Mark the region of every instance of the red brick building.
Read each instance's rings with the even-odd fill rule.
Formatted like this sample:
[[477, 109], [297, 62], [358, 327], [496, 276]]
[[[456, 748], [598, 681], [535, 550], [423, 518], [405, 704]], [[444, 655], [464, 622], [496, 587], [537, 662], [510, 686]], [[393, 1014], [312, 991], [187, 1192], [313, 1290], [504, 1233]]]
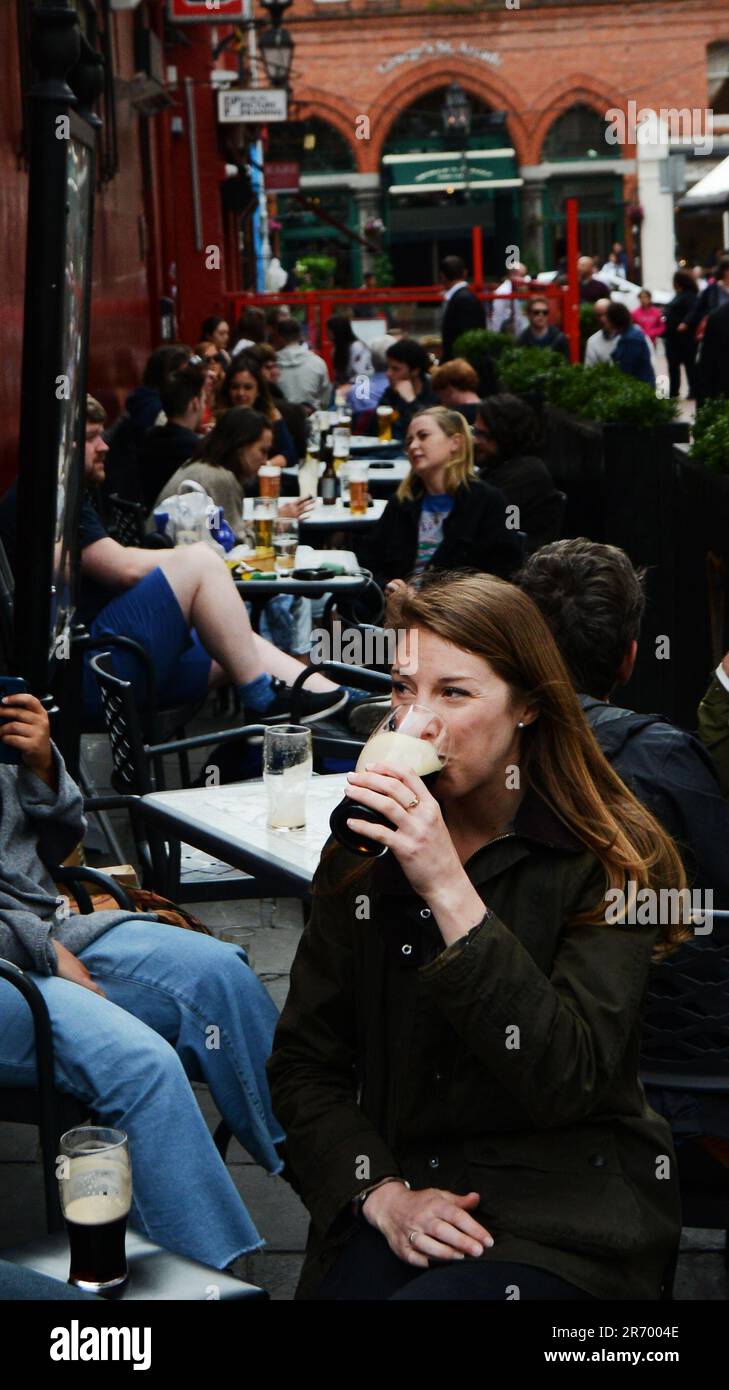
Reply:
[[[470, 227], [477, 221], [484, 229], [487, 272], [499, 273], [507, 245], [516, 245], [534, 267], [552, 266], [563, 248], [565, 196], [580, 198], [582, 247], [603, 255], [613, 238], [630, 239], [628, 209], [636, 200], [635, 148], [605, 143], [605, 111], [630, 105], [715, 111], [713, 152], [686, 160], [689, 182], [699, 177], [729, 149], [729, 7], [726, 0], [525, 0], [481, 0], [470, 7], [441, 0], [296, 0], [284, 21], [295, 42], [288, 121], [267, 127], [266, 159], [298, 162], [308, 208], [285, 194], [269, 201], [274, 246], [288, 269], [305, 252], [334, 254], [339, 285], [358, 284], [368, 254], [357, 241], [316, 216], [316, 205], [352, 232], [381, 238], [400, 283], [432, 282], [440, 255], [452, 250], [470, 252]], [[178, 336], [194, 343], [204, 316], [225, 309], [227, 290], [254, 287], [252, 196], [245, 169], [250, 128], [218, 126], [215, 84], [239, 61], [232, 47], [220, 47], [232, 33], [230, 20], [182, 26], [170, 22], [164, 0], [71, 0], [86, 33], [105, 56], [107, 79], [99, 114], [104, 118], [96, 212], [90, 385], [110, 403], [136, 383], [146, 352], [162, 338], [164, 300], [176, 305]], [[0, 214], [3, 237], [0, 296], [5, 349], [0, 360], [0, 485], [15, 468], [21, 350], [27, 172], [24, 161], [24, 100], [31, 78], [28, 44], [29, 18], [36, 0], [5, 0], [0, 9]], [[472, 106], [468, 146], [446, 143], [440, 113], [451, 82], [460, 83]], [[690, 257], [725, 240], [720, 215], [679, 222], [679, 243]]]
[[[724, 0], [519, 0], [482, 0], [472, 5], [444, 0], [298, 0], [286, 21], [296, 41], [292, 85], [299, 130], [270, 128], [271, 144], [278, 156], [300, 154], [305, 188], [338, 200], [343, 221], [360, 228], [378, 214], [387, 224], [397, 281], [416, 283], [431, 279], [439, 249], [468, 249], [468, 230], [474, 217], [482, 221], [487, 244], [487, 268], [497, 272], [507, 243], [517, 243], [529, 260], [548, 268], [563, 250], [565, 196], [580, 198], [583, 248], [603, 256], [613, 239], [631, 240], [627, 210], [636, 200], [635, 146], [605, 143], [605, 112], [612, 108], [685, 108], [702, 113], [711, 108], [717, 117], [711, 157], [687, 158], [687, 178], [693, 182], [729, 151], [729, 7]], [[475, 120], [464, 171], [461, 151], [448, 158], [437, 116], [448, 85], [458, 81], [473, 103]], [[283, 259], [300, 243], [332, 240], [326, 231], [294, 226], [287, 233], [288, 208], [283, 203]], [[304, 135], [313, 130], [319, 144], [329, 146], [330, 167], [312, 167], [314, 152], [303, 149]], [[695, 225], [678, 228], [688, 255], [700, 252]], [[722, 240], [719, 218], [702, 234], [713, 246]], [[418, 159], [441, 148], [441, 161]], [[387, 190], [401, 184], [410, 191], [402, 195]], [[446, 178], [436, 176], [439, 161]]]

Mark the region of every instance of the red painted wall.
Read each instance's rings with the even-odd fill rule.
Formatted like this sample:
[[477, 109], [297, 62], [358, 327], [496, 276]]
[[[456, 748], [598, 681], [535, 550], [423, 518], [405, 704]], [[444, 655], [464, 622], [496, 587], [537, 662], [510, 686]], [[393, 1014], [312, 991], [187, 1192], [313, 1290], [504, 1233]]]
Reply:
[[[97, 196], [89, 374], [89, 389], [123, 396], [137, 381], [150, 345], [150, 325], [142, 222], [144, 207], [138, 140], [138, 117], [126, 100], [119, 100], [117, 107], [120, 169], [112, 183]], [[0, 314], [3, 347], [0, 353], [0, 490], [4, 490], [16, 473], [23, 324], [27, 183], [27, 174], [17, 160], [22, 122], [15, 4], [0, 4]], [[114, 14], [117, 73], [127, 79], [133, 72], [131, 14]]]

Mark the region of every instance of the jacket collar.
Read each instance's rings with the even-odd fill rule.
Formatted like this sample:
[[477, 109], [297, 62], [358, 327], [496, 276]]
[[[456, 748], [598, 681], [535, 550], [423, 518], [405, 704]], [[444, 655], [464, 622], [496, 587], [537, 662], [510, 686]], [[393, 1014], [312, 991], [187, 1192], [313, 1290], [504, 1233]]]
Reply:
[[[528, 788], [514, 820], [514, 834], [507, 838], [499, 837], [485, 844], [470, 857], [468, 864], [469, 877], [477, 885], [529, 853], [530, 843], [563, 852], [581, 853], [586, 848], [561, 820], [549, 805], [533, 788]], [[386, 894], [411, 895], [413, 891], [397, 859], [391, 852], [374, 862], [371, 883], [379, 891]]]

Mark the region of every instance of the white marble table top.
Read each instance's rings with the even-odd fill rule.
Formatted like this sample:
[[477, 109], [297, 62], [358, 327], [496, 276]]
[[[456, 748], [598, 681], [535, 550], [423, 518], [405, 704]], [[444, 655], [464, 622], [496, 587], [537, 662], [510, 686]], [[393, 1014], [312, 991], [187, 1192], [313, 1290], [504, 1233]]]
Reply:
[[215, 840], [214, 851], [221, 860], [250, 872], [264, 863], [269, 870], [283, 872], [295, 878], [304, 891], [308, 886], [318, 864], [322, 848], [329, 836], [329, 816], [343, 795], [346, 774], [313, 775], [307, 794], [306, 809], [307, 823], [305, 829], [289, 831], [267, 829], [267, 801], [263, 780], [254, 780], [226, 785], [151, 793], [142, 798], [144, 805], [159, 810], [174, 822], [185, 842], [192, 845], [198, 844], [197, 833], [202, 832], [206, 841], [201, 848], [209, 848], [211, 840]]
[[[310, 512], [300, 519], [300, 529], [313, 528], [323, 528], [342, 529], [348, 527], [365, 527], [373, 524], [381, 517], [386, 505], [386, 499], [375, 499], [365, 515], [352, 515], [349, 507], [344, 507], [339, 499], [332, 505], [326, 505], [318, 498], [316, 503]], [[253, 519], [253, 498], [245, 498], [244, 519], [248, 521]]]

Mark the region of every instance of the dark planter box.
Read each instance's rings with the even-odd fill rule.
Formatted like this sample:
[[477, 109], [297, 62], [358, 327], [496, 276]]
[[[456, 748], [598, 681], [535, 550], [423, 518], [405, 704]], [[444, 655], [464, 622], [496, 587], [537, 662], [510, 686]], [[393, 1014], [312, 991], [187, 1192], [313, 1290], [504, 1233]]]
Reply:
[[585, 536], [595, 540], [604, 540], [603, 503], [603, 431], [599, 424], [582, 420], [547, 404], [543, 412], [545, 443], [545, 462], [558, 488], [567, 495], [567, 504], [563, 528], [564, 536]]
[[646, 569], [646, 609], [636, 665], [630, 683], [615, 696], [619, 703], [642, 712], [661, 712], [690, 728], [696, 725], [696, 702], [704, 690], [710, 662], [707, 632], [695, 612], [697, 585], [706, 585], [701, 574], [698, 507], [692, 508], [691, 544], [686, 531], [680, 469], [674, 456], [675, 444], [688, 438], [688, 425], [678, 422], [643, 430], [627, 424], [606, 425], [582, 420], [547, 405], [544, 413], [547, 442], [547, 462], [556, 483], [568, 496], [564, 534], [612, 544], [625, 550], [635, 565]]
[[676, 648], [677, 717], [688, 724], [695, 724], [696, 707], [706, 688], [711, 671], [729, 647], [729, 475], [718, 474], [689, 459], [683, 451], [675, 450], [675, 547], [677, 641]]
[[621, 424], [603, 426], [604, 466], [604, 540], [625, 550], [635, 565], [646, 568], [646, 606], [636, 664], [631, 681], [617, 697], [619, 702], [642, 712], [655, 710], [679, 721], [695, 725], [695, 710], [688, 710], [678, 671], [687, 634], [680, 630], [679, 586], [686, 582], [681, 554], [677, 486], [678, 479], [673, 446], [688, 435], [688, 426], [679, 422], [645, 430]]

